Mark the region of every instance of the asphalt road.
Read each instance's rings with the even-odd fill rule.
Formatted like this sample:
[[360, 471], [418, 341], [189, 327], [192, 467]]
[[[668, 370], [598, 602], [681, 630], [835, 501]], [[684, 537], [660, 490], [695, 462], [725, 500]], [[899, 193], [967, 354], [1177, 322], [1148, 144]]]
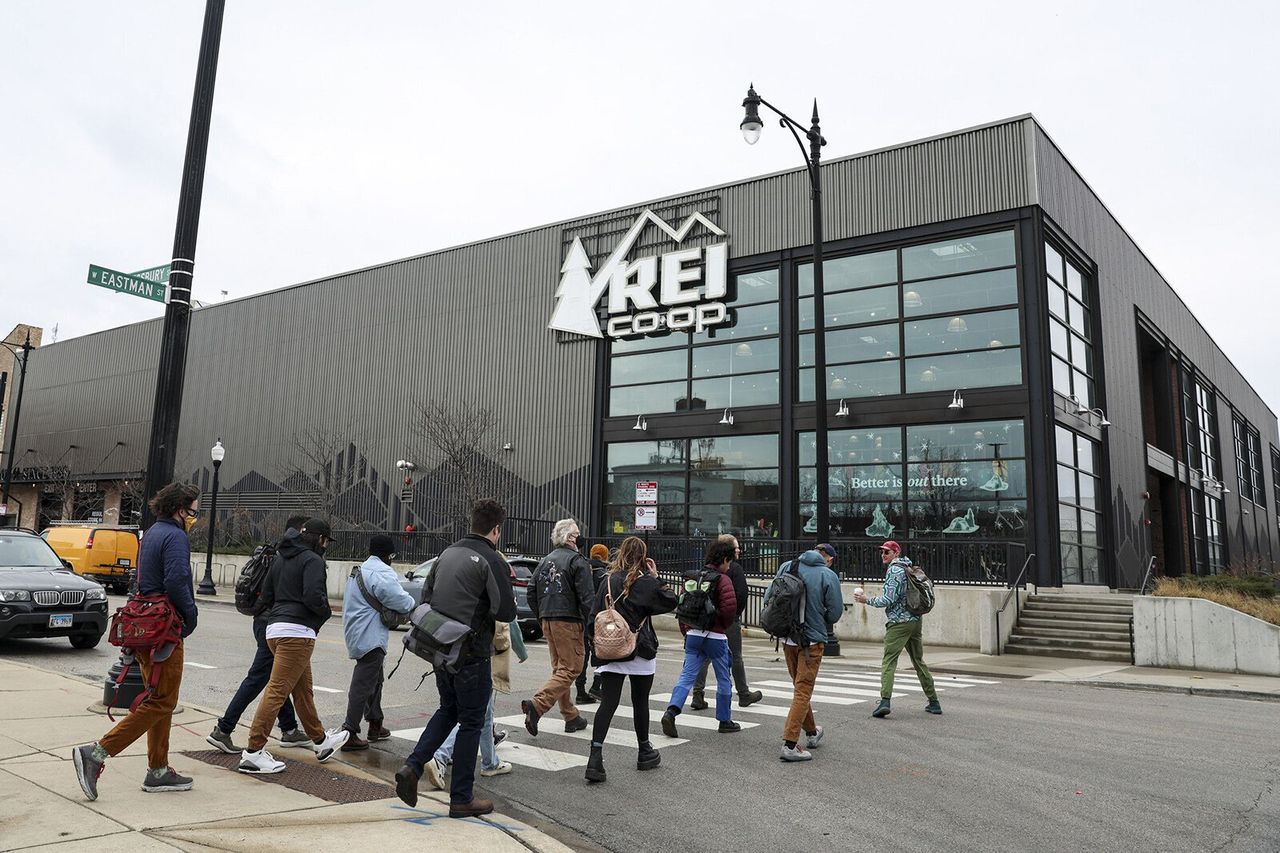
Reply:
[[[517, 765], [511, 775], [477, 781], [480, 794], [498, 799], [500, 808], [545, 828], [576, 848], [617, 851], [1056, 850], [1276, 851], [1280, 849], [1280, 752], [1276, 737], [1280, 704], [1001, 679], [939, 679], [944, 716], [927, 716], [912, 672], [900, 672], [892, 717], [871, 720], [874, 673], [830, 659], [823, 666], [816, 714], [828, 733], [813, 762], [788, 766], [777, 759], [787, 692], [785, 667], [764, 641], [748, 640], [747, 658], [752, 685], [781, 693], [764, 700], [763, 711], [734, 713], [748, 728], [733, 736], [694, 726], [691, 717], [713, 720], [711, 711], [680, 716], [682, 742], [672, 744], [657, 727], [662, 701], [652, 702], [653, 742], [662, 750], [663, 767], [643, 774], [635, 771], [630, 718], [617, 717], [605, 753], [609, 782], [588, 787], [581, 776], [589, 742], [564, 735], [554, 712], [543, 719], [541, 736], [532, 739], [514, 721], [501, 755]], [[239, 683], [253, 648], [249, 620], [228, 607], [206, 605], [186, 653], [182, 699], [214, 708], [223, 707]], [[369, 757], [384, 770], [393, 771], [412, 748], [414, 735], [436, 707], [433, 680], [414, 690], [426, 666], [411, 655], [384, 691], [387, 726], [404, 735], [378, 745]], [[321, 632], [313, 669], [318, 707], [326, 727], [341, 724], [350, 669], [337, 616]], [[109, 646], [77, 652], [64, 640], [0, 641], [0, 655], [76, 675], [101, 678], [115, 658]], [[513, 667], [516, 694], [498, 697], [497, 717], [518, 716], [519, 698], [531, 694], [550, 671], [546, 646], [537, 642], [528, 663]], [[670, 691], [681, 661], [676, 640], [663, 636], [655, 695]]]

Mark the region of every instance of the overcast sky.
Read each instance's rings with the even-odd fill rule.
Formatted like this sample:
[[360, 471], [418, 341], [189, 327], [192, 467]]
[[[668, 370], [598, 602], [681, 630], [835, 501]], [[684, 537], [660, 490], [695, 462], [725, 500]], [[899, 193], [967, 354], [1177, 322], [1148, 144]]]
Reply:
[[[830, 158], [1032, 112], [1273, 409], [1280, 410], [1274, 252], [1280, 227], [1280, 120], [1275, 109], [1280, 21], [1275, 2], [910, 3], [828, 2], [462, 3], [227, 0], [194, 279], [196, 299], [234, 298], [404, 256], [798, 165], [794, 142], [771, 124], [758, 146], [747, 147], [737, 130], [746, 83], [799, 118], [818, 97]], [[128, 272], [166, 262], [170, 253], [204, 3], [190, 0], [5, 1], [0, 9], [0, 259], [0, 335], [19, 321], [57, 330], [59, 340], [162, 314], [162, 305], [85, 284], [90, 262]]]

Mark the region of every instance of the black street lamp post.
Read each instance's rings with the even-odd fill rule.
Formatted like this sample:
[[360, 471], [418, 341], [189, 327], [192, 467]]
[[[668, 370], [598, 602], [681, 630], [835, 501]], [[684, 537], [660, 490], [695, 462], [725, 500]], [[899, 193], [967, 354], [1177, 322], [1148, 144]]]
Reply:
[[210, 452], [214, 472], [210, 505], [205, 572], [196, 592], [202, 595], [216, 595], [216, 589], [212, 577], [212, 564], [215, 534], [216, 530], [216, 515], [220, 467], [225, 456], [225, 449], [219, 437]]
[[30, 331], [28, 330], [22, 349], [22, 362], [17, 390], [17, 394], [14, 406], [8, 453], [6, 457], [5, 470], [3, 484], [3, 494], [0, 494], [0, 526], [7, 526], [9, 513], [8, 508], [15, 459], [16, 445], [29, 354], [32, 348], [30, 341]]
[[[815, 462], [816, 486], [815, 522], [817, 540], [824, 543], [829, 537], [829, 457], [827, 437], [827, 393], [823, 259], [823, 237], [821, 163], [821, 147], [827, 143], [821, 132], [817, 104], [814, 100], [810, 127], [806, 128], [758, 95], [752, 83], [743, 102], [745, 113], [740, 128], [747, 143], [754, 145], [759, 139], [764, 125], [758, 113], [762, 104], [779, 117], [779, 124], [791, 132], [801, 150], [809, 174], [812, 208], [814, 352], [814, 396], [816, 456]], [[839, 655], [840, 649], [833, 627], [829, 626], [825, 655]], [[795, 297], [799, 317], [800, 292], [797, 286]], [[808, 151], [801, 139], [801, 133], [808, 141]]]

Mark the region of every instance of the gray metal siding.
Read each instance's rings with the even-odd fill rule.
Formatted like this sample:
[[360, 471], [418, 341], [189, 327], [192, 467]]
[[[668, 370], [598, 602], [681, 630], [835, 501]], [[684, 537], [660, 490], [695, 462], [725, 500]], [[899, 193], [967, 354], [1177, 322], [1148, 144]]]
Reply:
[[1112, 424], [1107, 431], [1113, 489], [1113, 514], [1121, 580], [1136, 586], [1151, 552], [1143, 524], [1144, 502], [1140, 495], [1146, 490], [1146, 445], [1143, 431], [1135, 308], [1152, 321], [1219, 391], [1219, 434], [1224, 481], [1232, 492], [1226, 499], [1226, 524], [1233, 556], [1238, 556], [1242, 539], [1247, 539], [1250, 550], [1279, 554], [1270, 470], [1265, 471], [1268, 507], [1258, 531], [1241, 509], [1236, 488], [1230, 405], [1241, 411], [1260, 432], [1264, 444], [1277, 445], [1277, 418], [1226, 356], [1170, 286], [1040, 127], [1035, 127], [1035, 164], [1041, 208], [1097, 263], [1105, 366], [1105, 410]]

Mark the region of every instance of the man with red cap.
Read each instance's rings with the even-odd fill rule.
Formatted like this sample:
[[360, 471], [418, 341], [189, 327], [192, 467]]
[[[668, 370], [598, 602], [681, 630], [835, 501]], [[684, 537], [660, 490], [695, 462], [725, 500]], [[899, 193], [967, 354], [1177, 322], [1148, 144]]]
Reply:
[[901, 546], [891, 539], [881, 545], [882, 562], [887, 566], [885, 583], [879, 596], [870, 599], [861, 591], [855, 592], [855, 601], [886, 610], [886, 630], [881, 683], [881, 700], [871, 715], [880, 719], [890, 714], [890, 701], [897, 663], [902, 650], [906, 649], [924, 692], [929, 700], [924, 710], [932, 714], [942, 714], [932, 676], [923, 658], [922, 617], [907, 610], [907, 572], [917, 572], [909, 559], [901, 555]]

